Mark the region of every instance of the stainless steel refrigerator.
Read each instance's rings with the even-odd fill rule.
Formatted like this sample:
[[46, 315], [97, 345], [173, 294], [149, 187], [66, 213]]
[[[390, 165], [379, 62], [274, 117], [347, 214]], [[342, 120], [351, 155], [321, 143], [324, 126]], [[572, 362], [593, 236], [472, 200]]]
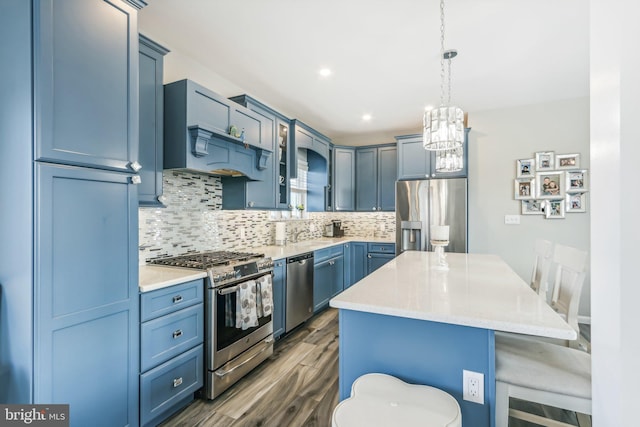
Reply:
[[464, 253], [468, 252], [467, 239], [467, 178], [457, 178], [455, 179], [437, 179], [406, 181], [397, 181], [396, 186], [396, 256], [406, 250], [414, 250], [429, 251], [433, 250], [430, 241], [430, 225], [449, 225], [449, 244], [445, 248], [445, 252], [455, 252]]

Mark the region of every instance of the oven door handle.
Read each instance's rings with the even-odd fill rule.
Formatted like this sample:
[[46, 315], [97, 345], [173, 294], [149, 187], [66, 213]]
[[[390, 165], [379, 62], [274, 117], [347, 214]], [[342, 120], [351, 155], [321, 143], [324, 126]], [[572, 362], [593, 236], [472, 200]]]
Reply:
[[225, 295], [237, 292], [239, 288], [238, 286], [233, 286], [226, 288], [217, 290], [218, 295]]
[[237, 369], [248, 363], [255, 358], [261, 354], [269, 348], [268, 344], [269, 344], [273, 341], [273, 337], [269, 337], [262, 342], [266, 344], [261, 350], [255, 353], [232, 368], [228, 370], [218, 369], [220, 370], [215, 371], [215, 375], [219, 377], [223, 377], [231, 373]]

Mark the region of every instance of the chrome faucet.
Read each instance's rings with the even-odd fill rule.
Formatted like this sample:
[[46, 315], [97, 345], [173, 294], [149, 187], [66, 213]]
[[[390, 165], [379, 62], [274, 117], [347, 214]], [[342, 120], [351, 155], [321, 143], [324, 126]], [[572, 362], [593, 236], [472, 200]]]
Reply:
[[306, 230], [296, 230], [296, 231], [293, 235], [292, 243], [297, 243], [300, 235], [301, 234]]

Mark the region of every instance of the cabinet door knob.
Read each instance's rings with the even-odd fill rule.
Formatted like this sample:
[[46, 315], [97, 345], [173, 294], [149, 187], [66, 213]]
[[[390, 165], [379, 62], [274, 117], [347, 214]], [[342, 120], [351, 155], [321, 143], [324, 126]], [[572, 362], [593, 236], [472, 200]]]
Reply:
[[372, 255], [370, 254], [367, 255], [368, 258], [372, 258]]
[[248, 203], [248, 207], [254, 207], [255, 203], [256, 202], [251, 201]]
[[140, 184], [141, 182], [141, 177], [138, 175], [133, 175], [135, 176], [131, 176], [130, 179], [132, 184]]
[[137, 161], [133, 161], [135, 162], [130, 162], [128, 166], [135, 172], [138, 172], [141, 168], [142, 170], [142, 165]]
[[377, 209], [375, 206], [371, 209], [374, 211], [378, 210]]

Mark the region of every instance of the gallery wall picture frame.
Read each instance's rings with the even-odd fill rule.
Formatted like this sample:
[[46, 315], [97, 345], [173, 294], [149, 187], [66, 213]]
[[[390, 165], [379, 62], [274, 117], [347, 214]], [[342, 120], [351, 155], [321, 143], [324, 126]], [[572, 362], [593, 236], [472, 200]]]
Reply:
[[557, 170], [576, 169], [580, 169], [580, 154], [559, 154], [555, 156], [555, 166]]
[[535, 177], [535, 158], [531, 158], [529, 159], [520, 159], [516, 161], [516, 178], [529, 177]]
[[571, 212], [582, 213], [587, 212], [587, 193], [567, 193], [566, 198], [566, 212]]
[[537, 186], [536, 189], [536, 198], [541, 199], [563, 199], [565, 195], [565, 186], [564, 171], [555, 171], [543, 172], [537, 172], [536, 177]]
[[532, 199], [530, 200], [521, 200], [521, 215], [545, 215], [544, 209], [547, 202], [543, 200]]
[[536, 186], [535, 185], [535, 178], [516, 178], [514, 181], [514, 198], [517, 200], [521, 200], [534, 199], [535, 197]]
[[535, 157], [536, 171], [550, 171], [555, 169], [555, 153], [552, 151], [545, 151], [543, 152], [536, 152]]
[[566, 191], [569, 193], [576, 193], [588, 191], [589, 187], [588, 170], [583, 169], [581, 170], [574, 170], [566, 171]]
[[545, 211], [545, 217], [548, 219], [565, 219], [565, 199], [554, 199], [552, 200], [546, 200]]

